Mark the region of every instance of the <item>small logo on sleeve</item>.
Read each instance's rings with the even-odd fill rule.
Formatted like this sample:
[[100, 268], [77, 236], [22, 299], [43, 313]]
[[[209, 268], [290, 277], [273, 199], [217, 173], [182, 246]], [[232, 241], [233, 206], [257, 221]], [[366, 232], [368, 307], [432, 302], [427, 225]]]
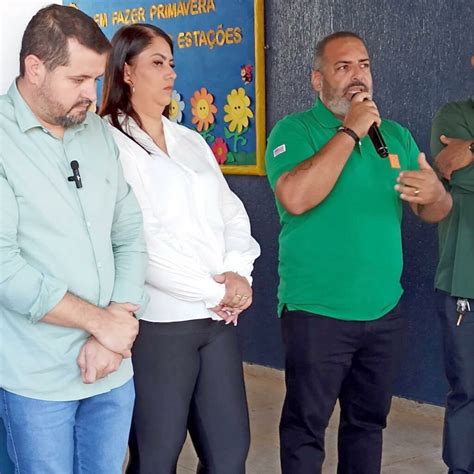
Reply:
[[286, 150], [286, 146], [287, 145], [283, 144], [277, 147], [273, 150], [273, 157], [276, 157], [281, 154], [285, 152]]

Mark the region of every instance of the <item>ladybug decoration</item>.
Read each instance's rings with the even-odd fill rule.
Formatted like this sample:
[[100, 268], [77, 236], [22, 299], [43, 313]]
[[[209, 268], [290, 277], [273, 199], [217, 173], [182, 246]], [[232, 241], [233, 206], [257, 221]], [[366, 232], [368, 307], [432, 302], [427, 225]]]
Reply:
[[242, 80], [244, 84], [248, 84], [252, 82], [253, 78], [253, 67], [251, 64], [241, 65], [241, 72], [240, 70]]

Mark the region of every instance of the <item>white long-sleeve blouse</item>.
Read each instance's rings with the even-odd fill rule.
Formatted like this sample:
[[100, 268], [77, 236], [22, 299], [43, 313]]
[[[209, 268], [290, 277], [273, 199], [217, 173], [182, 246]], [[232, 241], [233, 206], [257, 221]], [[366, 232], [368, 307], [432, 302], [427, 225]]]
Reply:
[[249, 219], [242, 202], [230, 189], [207, 143], [197, 132], [163, 118], [164, 132], [168, 155], [164, 153], [131, 117], [122, 118], [122, 127], [140, 146], [120, 131], [111, 126], [112, 132], [118, 147], [125, 177], [133, 189], [143, 212], [145, 233], [149, 257], [146, 285], [151, 298], [150, 303], [142, 319], [153, 322], [172, 322], [206, 318], [221, 319], [209, 309], [218, 305], [224, 295], [225, 287], [214, 280], [212, 276], [228, 271], [234, 271], [250, 280], [254, 261], [260, 254], [260, 247], [251, 235]]

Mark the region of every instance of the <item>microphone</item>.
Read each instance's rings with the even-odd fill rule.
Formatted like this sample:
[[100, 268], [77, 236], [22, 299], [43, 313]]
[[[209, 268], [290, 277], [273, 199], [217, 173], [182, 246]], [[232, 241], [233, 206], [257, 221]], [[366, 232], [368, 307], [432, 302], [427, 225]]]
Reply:
[[[383, 158], [387, 158], [389, 154], [388, 152], [388, 148], [378, 127], [374, 122], [368, 130], [368, 135], [372, 142], [375, 149], [379, 156]], [[363, 101], [370, 99], [367, 98]]]
[[378, 126], [374, 122], [369, 129], [368, 135], [372, 142], [375, 148], [377, 153], [383, 158], [387, 158], [389, 154], [387, 146], [380, 131]]
[[78, 161], [74, 160], [70, 163], [71, 169], [72, 167], [73, 175], [69, 177], [68, 178], [69, 183], [70, 182], [74, 181], [77, 189], [82, 188], [82, 182], [81, 177], [79, 171], [79, 165]]

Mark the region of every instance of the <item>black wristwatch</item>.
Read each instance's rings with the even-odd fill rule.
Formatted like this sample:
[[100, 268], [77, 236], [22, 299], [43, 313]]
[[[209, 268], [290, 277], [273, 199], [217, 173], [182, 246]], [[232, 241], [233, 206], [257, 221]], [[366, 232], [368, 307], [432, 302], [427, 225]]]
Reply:
[[469, 149], [473, 155], [474, 153], [474, 142], [470, 142], [472, 143], [469, 145]]

